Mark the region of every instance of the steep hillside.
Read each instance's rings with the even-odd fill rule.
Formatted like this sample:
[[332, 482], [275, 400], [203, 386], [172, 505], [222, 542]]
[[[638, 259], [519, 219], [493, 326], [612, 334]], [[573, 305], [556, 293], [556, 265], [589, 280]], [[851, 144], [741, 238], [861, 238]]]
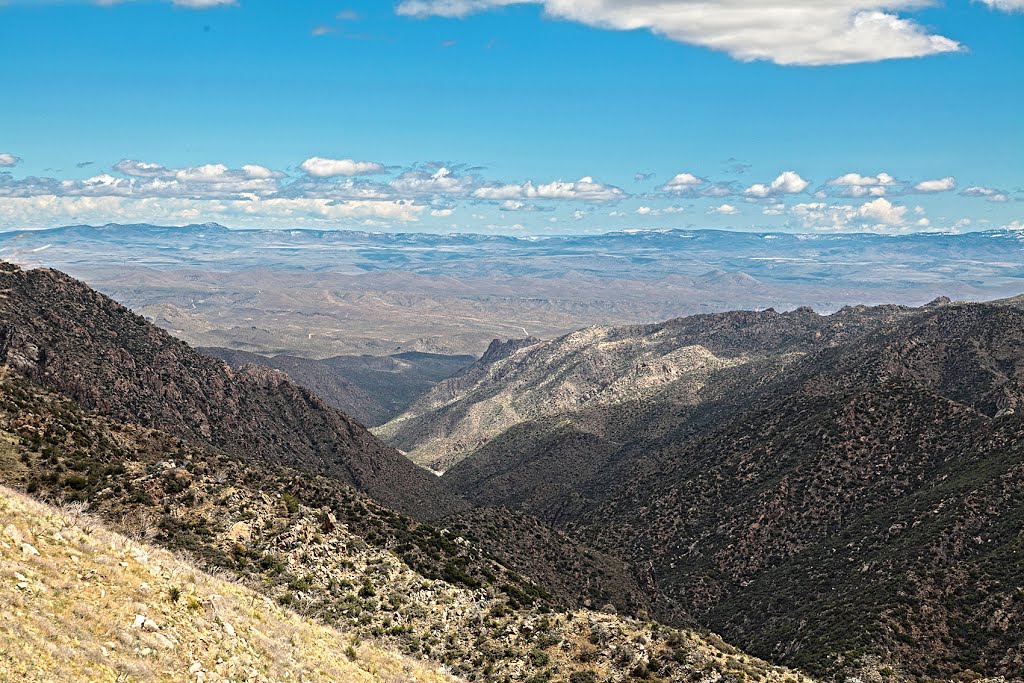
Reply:
[[496, 341], [478, 363], [440, 384], [396, 418], [374, 432], [406, 453], [412, 460], [436, 470], [445, 470], [468, 456], [489, 439], [522, 422], [568, 413], [650, 400], [669, 389], [675, 405], [695, 405], [702, 401], [710, 378], [729, 368], [767, 357], [786, 363], [786, 356], [832, 345], [905, 314], [906, 309], [896, 307], [862, 308], [848, 308], [825, 318], [806, 308], [782, 315], [772, 310], [696, 316], [648, 326], [590, 328], [547, 342], [510, 341], [504, 344]]
[[[358, 639], [381, 641], [411, 656], [430, 659], [473, 680], [495, 681], [514, 680], [621, 680], [636, 674], [651, 680], [717, 681], [722, 678], [795, 683], [806, 678], [742, 654], [715, 637], [616, 616], [610, 602], [619, 602], [615, 561], [583, 548], [534, 524], [526, 527], [514, 514], [479, 511], [444, 528], [421, 524], [384, 508], [340, 482], [278, 466], [242, 461], [225, 453], [196, 447], [162, 432], [113, 421], [81, 410], [74, 402], [43, 390], [6, 369], [0, 377], [0, 471], [3, 481], [80, 510], [87, 504], [90, 511], [130, 536], [191, 554], [204, 566], [227, 572], [274, 602], [326, 621], [352, 635], [357, 663], [365, 656]], [[561, 578], [561, 596], [526, 578], [487, 552], [488, 543], [501, 546], [533, 569], [546, 566]], [[576, 608], [566, 595], [579, 596], [603, 612]], [[565, 564], [572, 557], [581, 565]]]
[[[922, 309], [886, 313], [872, 323], [830, 338], [826, 332], [804, 347], [783, 341], [768, 350], [797, 353], [720, 370], [697, 405], [689, 405], [669, 389], [643, 400], [576, 411], [520, 424], [493, 439], [445, 475], [444, 481], [472, 500], [524, 510], [565, 528], [577, 538], [649, 567], [649, 582], [657, 587], [657, 612], [669, 618], [680, 608], [756, 653], [828, 675], [873, 658], [914, 681], [973, 672], [1014, 676], [1024, 669], [1022, 579], [1017, 569], [1024, 554], [1024, 421], [1020, 413], [1024, 372], [1024, 312], [1007, 306], [936, 304]], [[735, 335], [720, 342], [740, 352]], [[851, 310], [825, 319], [833, 323]]]
[[76, 400], [84, 407], [120, 420], [158, 428], [194, 442], [208, 444], [242, 457], [283, 464], [345, 481], [395, 509], [425, 518], [437, 518], [466, 508], [464, 503], [444, 490], [432, 476], [409, 463], [404, 457], [372, 436], [364, 427], [276, 371], [253, 366], [236, 373], [220, 361], [201, 354], [111, 300], [60, 272], [42, 269], [26, 271], [5, 265], [0, 272], [0, 360], [31, 380]]
[[370, 426], [379, 425], [398, 415], [411, 403], [438, 383], [465, 368], [476, 360], [473, 356], [456, 356], [411, 352], [380, 356], [337, 356], [320, 360], [285, 355], [265, 356], [238, 350], [211, 347], [197, 349], [206, 354], [223, 360], [237, 371], [248, 365], [261, 365], [283, 371], [298, 384], [320, 397], [329, 405]]
[[242, 680], [263, 683], [290, 680], [311, 680], [340, 683], [455, 682], [439, 665], [411, 659], [350, 634], [319, 625], [240, 585], [208, 574], [161, 549], [106, 529], [75, 505], [56, 510], [0, 486], [0, 611], [0, 676], [1, 680], [49, 683], [56, 681], [219, 681]]

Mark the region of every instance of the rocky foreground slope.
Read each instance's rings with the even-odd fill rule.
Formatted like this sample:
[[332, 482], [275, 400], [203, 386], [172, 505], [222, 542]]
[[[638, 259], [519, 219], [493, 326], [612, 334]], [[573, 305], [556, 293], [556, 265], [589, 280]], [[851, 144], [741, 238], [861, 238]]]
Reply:
[[456, 683], [437, 663], [418, 661], [347, 633], [317, 624], [236, 583], [214, 577], [164, 550], [106, 529], [97, 519], [83, 512], [81, 506], [50, 507], [0, 486], [0, 636], [0, 680], [51, 683], [58, 681], [191, 681], [195, 682], [246, 681], [257, 683], [296, 680], [342, 683], [391, 683], [397, 681]]

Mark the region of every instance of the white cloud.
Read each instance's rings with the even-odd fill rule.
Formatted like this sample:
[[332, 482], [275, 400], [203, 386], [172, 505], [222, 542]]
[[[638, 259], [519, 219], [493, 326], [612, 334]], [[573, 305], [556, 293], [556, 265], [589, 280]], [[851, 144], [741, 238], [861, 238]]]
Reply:
[[966, 189], [960, 193], [962, 196], [982, 198], [986, 199], [987, 201], [1001, 203], [1010, 201], [1007, 193], [1001, 190], [980, 186], [973, 186]]
[[[789, 212], [803, 227], [816, 230], [828, 230], [841, 231], [853, 229], [866, 229], [882, 232], [906, 230], [908, 207], [891, 203], [888, 199], [880, 197], [858, 206], [846, 205], [831, 205], [825, 202], [803, 203], [790, 207]], [[923, 227], [919, 220], [918, 226]]]
[[728, 204], [723, 204], [719, 206], [709, 208], [708, 212], [709, 214], [730, 215], [736, 215], [739, 211], [735, 206]]
[[886, 199], [879, 198], [862, 205], [857, 212], [860, 217], [888, 226], [898, 226], [904, 223], [908, 207], [895, 205]]
[[685, 208], [678, 206], [671, 206], [660, 208], [656, 208], [648, 206], [640, 206], [635, 211], [636, 215], [649, 216], [654, 216], [675, 215], [680, 214], [685, 212]]
[[433, 195], [462, 196], [472, 190], [478, 182], [476, 178], [472, 176], [460, 175], [446, 167], [442, 166], [432, 172], [428, 170], [412, 170], [404, 173], [390, 183], [390, 187], [399, 194], [417, 196]]
[[387, 171], [382, 164], [376, 162], [362, 161], [357, 161], [350, 159], [333, 159], [314, 156], [305, 160], [299, 167], [309, 175], [318, 178], [336, 177], [340, 176], [347, 177], [380, 174]]
[[1024, 12], [1024, 0], [979, 0], [982, 2], [992, 8], [1009, 12]]
[[956, 180], [951, 175], [940, 179], [928, 180], [922, 181], [914, 185], [913, 189], [918, 192], [930, 193], [950, 191], [956, 188]]
[[557, 181], [535, 185], [532, 180], [521, 184], [508, 184], [486, 185], [475, 189], [472, 194], [473, 198], [489, 200], [520, 200], [525, 199], [570, 200], [593, 202], [611, 202], [626, 198], [626, 193], [620, 188], [595, 181], [592, 177], [586, 176], [575, 182]]
[[445, 208], [441, 209], [431, 209], [430, 215], [436, 217], [448, 217], [452, 216], [455, 212], [455, 208]]
[[18, 164], [21, 160], [20, 158], [10, 153], [0, 153], [0, 167], [12, 167]]
[[251, 165], [243, 165], [242, 170], [249, 178], [258, 179], [269, 179], [279, 176], [275, 172], [263, 166], [249, 164]]
[[1020, 220], [1015, 220], [1010, 223], [1000, 227], [1004, 230], [1019, 231], [1024, 231], [1024, 223]]
[[[839, 188], [838, 195], [848, 197], [883, 196], [887, 194], [893, 189], [897, 182], [895, 178], [889, 174], [884, 172], [874, 176], [867, 176], [856, 173], [848, 173], [828, 181], [827, 185], [832, 187]], [[827, 196], [827, 193], [821, 193], [821, 197]]]
[[886, 173], [880, 173], [876, 176], [866, 176], [856, 173], [849, 173], [829, 181], [829, 185], [854, 186], [860, 186], [858, 187], [880, 185], [884, 186], [893, 184], [896, 181], [894, 177]]
[[797, 173], [793, 171], [786, 171], [781, 174], [769, 185], [758, 183], [747, 188], [743, 193], [749, 197], [758, 198], [764, 198], [787, 194], [797, 194], [803, 192], [809, 186], [809, 182], [804, 179]]
[[670, 180], [659, 188], [660, 191], [668, 192], [689, 191], [706, 184], [706, 180], [689, 173], [684, 172], [676, 175]]
[[[677, 41], [721, 50], [742, 61], [766, 60], [789, 65], [815, 65], [842, 64], [924, 56], [962, 50], [955, 40], [932, 33], [916, 22], [897, 15], [898, 11], [919, 9], [929, 3], [919, 0], [714, 0], [511, 0], [403, 0], [396, 9], [399, 14], [416, 17], [437, 16], [458, 17], [499, 7], [522, 4], [540, 4], [548, 16], [577, 22], [598, 28], [618, 30], [647, 30]], [[991, 4], [1015, 4], [1021, 0], [985, 0]]]

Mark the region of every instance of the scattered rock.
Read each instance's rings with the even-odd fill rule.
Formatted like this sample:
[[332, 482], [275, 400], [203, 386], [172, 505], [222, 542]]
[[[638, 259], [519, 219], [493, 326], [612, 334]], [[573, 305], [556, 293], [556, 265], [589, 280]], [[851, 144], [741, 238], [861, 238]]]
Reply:
[[12, 524], [8, 524], [3, 531], [4, 535], [16, 544], [20, 544], [25, 540], [19, 529]]
[[250, 525], [244, 522], [236, 522], [230, 529], [228, 533], [229, 540], [236, 543], [246, 543], [252, 540], [252, 530]]

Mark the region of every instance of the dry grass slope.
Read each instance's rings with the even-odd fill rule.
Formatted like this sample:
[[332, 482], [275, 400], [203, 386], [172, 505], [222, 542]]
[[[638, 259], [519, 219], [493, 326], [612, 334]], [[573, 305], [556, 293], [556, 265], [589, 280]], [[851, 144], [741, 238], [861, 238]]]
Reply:
[[174, 556], [105, 529], [73, 507], [57, 510], [0, 486], [0, 611], [0, 681], [63, 681], [185, 681], [207, 683], [224, 680], [257, 682], [286, 681], [333, 681], [341, 683], [451, 682], [457, 680], [432, 665], [411, 660], [333, 629], [312, 622], [239, 585], [205, 573]]

